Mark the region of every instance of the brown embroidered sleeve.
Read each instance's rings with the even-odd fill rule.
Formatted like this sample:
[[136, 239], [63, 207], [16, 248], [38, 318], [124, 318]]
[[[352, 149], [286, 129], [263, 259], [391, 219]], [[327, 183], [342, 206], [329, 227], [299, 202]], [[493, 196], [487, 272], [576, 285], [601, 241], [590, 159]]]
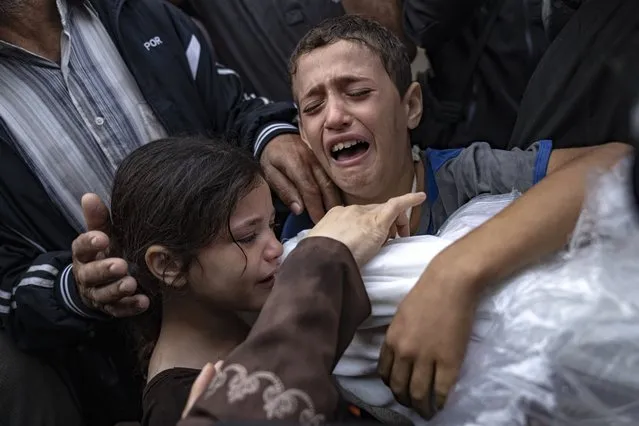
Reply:
[[281, 420], [313, 425], [332, 419], [336, 410], [338, 395], [331, 379], [331, 370], [350, 342], [357, 327], [370, 313], [370, 304], [357, 266], [349, 250], [342, 244], [329, 238], [314, 237], [303, 240], [284, 262], [277, 277], [272, 293], [246, 341], [230, 354], [208, 389], [195, 405], [186, 419], [180, 422], [180, 426], [207, 426], [218, 420]]

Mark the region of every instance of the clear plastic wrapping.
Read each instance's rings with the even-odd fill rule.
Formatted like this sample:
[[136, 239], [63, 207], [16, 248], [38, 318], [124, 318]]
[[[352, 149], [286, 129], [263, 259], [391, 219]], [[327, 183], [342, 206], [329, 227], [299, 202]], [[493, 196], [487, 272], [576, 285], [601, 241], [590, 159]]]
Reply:
[[[436, 236], [414, 237], [392, 241], [361, 271], [372, 305], [372, 315], [361, 327], [334, 372], [340, 384], [366, 404], [392, 410], [405, 416], [417, 424], [462, 426], [603, 425], [639, 424], [639, 227], [630, 192], [629, 159], [610, 172], [593, 178], [591, 187], [573, 237], [567, 250], [514, 276], [485, 295], [478, 307], [471, 340], [459, 380], [449, 395], [445, 408], [429, 423], [395, 402], [390, 391], [376, 376], [377, 359], [386, 329], [399, 304], [432, 258], [448, 245], [500, 211], [517, 197], [517, 193], [475, 199], [454, 214]], [[285, 253], [290, 252], [302, 235], [285, 244]]]
[[639, 424], [639, 233], [635, 209], [630, 196], [629, 161], [624, 161], [613, 171], [599, 177], [593, 184], [568, 251], [511, 279], [493, 295], [489, 295], [481, 309], [497, 317], [496, 328], [485, 335], [482, 344], [472, 346], [467, 355], [460, 379], [450, 395], [445, 408], [431, 423], [438, 425], [587, 425], [608, 425]]

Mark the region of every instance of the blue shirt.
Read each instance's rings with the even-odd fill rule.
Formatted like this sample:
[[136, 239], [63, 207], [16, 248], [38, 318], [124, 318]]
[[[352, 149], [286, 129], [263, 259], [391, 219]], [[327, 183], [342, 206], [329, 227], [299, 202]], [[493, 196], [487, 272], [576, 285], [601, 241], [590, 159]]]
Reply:
[[[525, 192], [545, 177], [552, 149], [552, 141], [544, 140], [535, 143], [527, 149], [500, 150], [492, 149], [488, 143], [476, 142], [466, 148], [442, 150], [427, 149], [421, 153], [425, 170], [424, 176], [427, 198], [423, 206], [417, 235], [435, 235], [450, 215], [473, 198], [483, 194], [504, 194], [514, 191]], [[303, 230], [313, 228], [313, 223], [307, 213], [297, 216], [290, 214], [283, 227], [282, 237], [284, 241], [295, 236]]]

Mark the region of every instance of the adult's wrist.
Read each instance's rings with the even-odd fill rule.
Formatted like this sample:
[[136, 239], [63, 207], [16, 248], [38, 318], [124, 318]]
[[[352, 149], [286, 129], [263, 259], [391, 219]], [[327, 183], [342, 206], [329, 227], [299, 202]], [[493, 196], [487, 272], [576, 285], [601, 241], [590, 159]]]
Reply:
[[298, 127], [286, 122], [274, 122], [263, 126], [258, 130], [256, 140], [255, 140], [253, 149], [255, 158], [259, 160], [262, 154], [270, 142], [279, 136], [289, 134], [299, 134], [299, 130]]
[[75, 314], [81, 317], [91, 319], [104, 320], [110, 317], [99, 310], [94, 308], [90, 302], [83, 296], [78, 287], [78, 283], [73, 272], [73, 265], [69, 264], [60, 274], [57, 283], [60, 295], [66, 309]]
[[467, 255], [458, 255], [454, 246], [450, 246], [432, 259], [419, 281], [419, 285], [431, 285], [434, 283], [441, 283], [441, 285], [450, 286], [451, 290], [461, 295], [467, 295], [471, 297], [478, 297], [485, 289], [490, 281], [488, 277], [489, 273], [479, 256]]

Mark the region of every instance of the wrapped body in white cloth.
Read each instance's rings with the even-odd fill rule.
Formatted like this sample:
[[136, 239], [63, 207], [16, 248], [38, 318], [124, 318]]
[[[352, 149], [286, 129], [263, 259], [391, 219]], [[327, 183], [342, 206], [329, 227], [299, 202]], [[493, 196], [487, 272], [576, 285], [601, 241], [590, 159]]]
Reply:
[[[386, 330], [398, 306], [431, 260], [447, 246], [497, 213], [516, 198], [517, 194], [478, 197], [457, 211], [442, 228], [438, 236], [419, 236], [390, 241], [361, 271], [372, 304], [372, 315], [361, 326], [350, 346], [335, 368], [334, 373], [340, 385], [366, 405], [387, 409], [416, 424], [473, 425], [526, 425], [531, 419], [552, 420], [552, 424], [575, 424], [558, 422], [559, 392], [555, 387], [566, 388], [566, 362], [581, 354], [578, 365], [584, 368], [594, 367], [597, 373], [589, 372], [589, 379], [606, 369], [602, 365], [592, 366], [603, 359], [584, 359], [582, 349], [557, 353], [560, 346], [579, 345], [573, 333], [575, 324], [591, 324], [584, 332], [604, 327], [608, 336], [589, 334], [589, 347], [593, 355], [599, 346], [604, 347], [613, 339], [617, 349], [620, 344], [638, 340], [639, 333], [628, 327], [628, 320], [639, 321], [639, 312], [632, 303], [639, 305], [639, 267], [634, 267], [634, 276], [628, 271], [623, 272], [616, 290], [625, 289], [617, 298], [611, 296], [610, 281], [601, 282], [598, 277], [608, 272], [597, 256], [615, 249], [610, 245], [639, 236], [622, 182], [623, 166], [603, 177], [592, 192], [573, 241], [574, 247], [543, 264], [528, 269], [511, 278], [484, 297], [477, 310], [471, 339], [459, 381], [451, 392], [445, 408], [429, 423], [410, 410], [396, 403], [391, 392], [378, 377], [376, 371], [379, 354]], [[590, 404], [596, 398], [589, 394], [591, 399], [583, 404], [598, 415], [619, 415], [619, 410], [604, 410], [613, 404], [611, 400], [594, 407]], [[625, 377], [624, 389], [639, 390], [639, 361], [633, 358], [635, 373]], [[302, 233], [285, 244], [285, 256], [304, 237]], [[610, 318], [620, 320], [621, 333], [611, 333]], [[632, 419], [639, 425], [639, 404], [635, 403]], [[573, 370], [570, 385], [575, 389], [581, 389]], [[614, 389], [614, 377], [606, 387], [606, 395]], [[618, 365], [609, 368], [606, 373], [621, 369]], [[587, 419], [582, 417], [579, 424], [584, 424]]]

